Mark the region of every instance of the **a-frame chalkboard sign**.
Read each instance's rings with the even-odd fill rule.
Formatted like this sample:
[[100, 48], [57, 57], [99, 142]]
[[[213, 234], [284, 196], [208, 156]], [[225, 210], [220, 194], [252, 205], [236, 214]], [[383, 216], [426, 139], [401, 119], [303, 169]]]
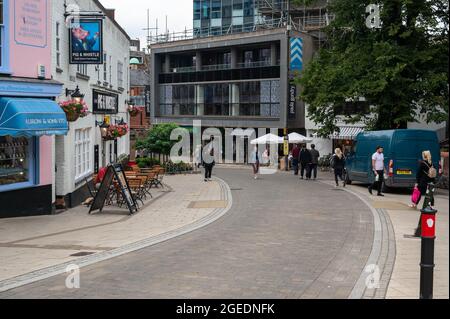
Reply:
[[100, 187], [90, 208], [89, 214], [95, 211], [99, 211], [102, 212], [106, 200], [112, 191], [116, 191], [113, 181], [116, 180], [120, 189], [123, 198], [129, 209], [130, 215], [136, 213], [138, 210], [137, 205], [131, 193], [127, 179], [123, 169], [122, 165], [118, 164], [108, 166], [108, 167]]

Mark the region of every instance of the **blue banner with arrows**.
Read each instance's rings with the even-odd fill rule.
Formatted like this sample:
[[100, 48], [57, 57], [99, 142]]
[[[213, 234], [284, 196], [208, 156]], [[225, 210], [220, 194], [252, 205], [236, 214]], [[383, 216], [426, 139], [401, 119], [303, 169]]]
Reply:
[[303, 67], [303, 42], [302, 38], [291, 38], [290, 41], [290, 70], [293, 71], [301, 71]]

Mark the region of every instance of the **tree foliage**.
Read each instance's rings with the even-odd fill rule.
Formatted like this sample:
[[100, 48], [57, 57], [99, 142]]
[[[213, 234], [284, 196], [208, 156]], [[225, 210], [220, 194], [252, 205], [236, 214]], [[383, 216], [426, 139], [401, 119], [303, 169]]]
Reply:
[[175, 129], [179, 127], [177, 124], [171, 123], [164, 124], [160, 124], [155, 126], [149, 131], [147, 136], [143, 139], [136, 141], [136, 149], [142, 150], [146, 150], [149, 152], [166, 155], [170, 155], [170, 151], [177, 141], [170, 140], [171, 132]]
[[[363, 96], [371, 107], [369, 114], [362, 112], [345, 117], [344, 121], [348, 123], [363, 121], [372, 129], [406, 128], [406, 122], [412, 122], [422, 118], [426, 121], [439, 123], [445, 121], [448, 117], [449, 94], [448, 89], [448, 0], [380, 0], [376, 2], [372, 0], [332, 0], [327, 10], [336, 17], [326, 29], [327, 43], [306, 67], [302, 74], [297, 80], [302, 86], [301, 97], [308, 105], [308, 112], [312, 121], [321, 126], [319, 133], [323, 137], [337, 130], [337, 110], [347, 101], [356, 101]], [[380, 4], [381, 29], [371, 29], [366, 26], [366, 6], [372, 3]], [[302, 0], [295, 1], [302, 4]]]

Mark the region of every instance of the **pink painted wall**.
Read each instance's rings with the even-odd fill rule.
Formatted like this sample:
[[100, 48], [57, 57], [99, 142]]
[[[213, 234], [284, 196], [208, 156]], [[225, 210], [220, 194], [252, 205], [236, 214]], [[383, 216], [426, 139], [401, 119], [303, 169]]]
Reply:
[[37, 78], [38, 72], [38, 64], [45, 65], [47, 79], [51, 79], [51, 0], [10, 0], [10, 64], [13, 76], [33, 78]]
[[40, 150], [39, 149], [40, 157], [39, 161], [40, 168], [40, 185], [49, 185], [53, 183], [53, 174], [52, 169], [53, 171], [52, 158], [52, 137], [46, 136], [42, 136], [44, 137], [40, 137], [40, 144], [39, 142]]

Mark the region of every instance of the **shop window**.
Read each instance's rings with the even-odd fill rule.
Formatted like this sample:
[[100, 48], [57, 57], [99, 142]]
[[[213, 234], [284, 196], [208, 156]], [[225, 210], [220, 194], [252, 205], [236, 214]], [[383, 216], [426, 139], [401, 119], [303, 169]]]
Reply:
[[91, 154], [90, 150], [91, 146], [91, 129], [90, 128], [86, 129], [80, 129], [75, 131], [75, 180], [77, 181], [83, 178], [92, 173], [91, 158]]
[[10, 136], [0, 136], [0, 191], [8, 190], [12, 185], [17, 187], [26, 183], [30, 184], [34, 184], [34, 172], [33, 168], [34, 162], [33, 139], [23, 138], [25, 137], [18, 138], [14, 138]]

